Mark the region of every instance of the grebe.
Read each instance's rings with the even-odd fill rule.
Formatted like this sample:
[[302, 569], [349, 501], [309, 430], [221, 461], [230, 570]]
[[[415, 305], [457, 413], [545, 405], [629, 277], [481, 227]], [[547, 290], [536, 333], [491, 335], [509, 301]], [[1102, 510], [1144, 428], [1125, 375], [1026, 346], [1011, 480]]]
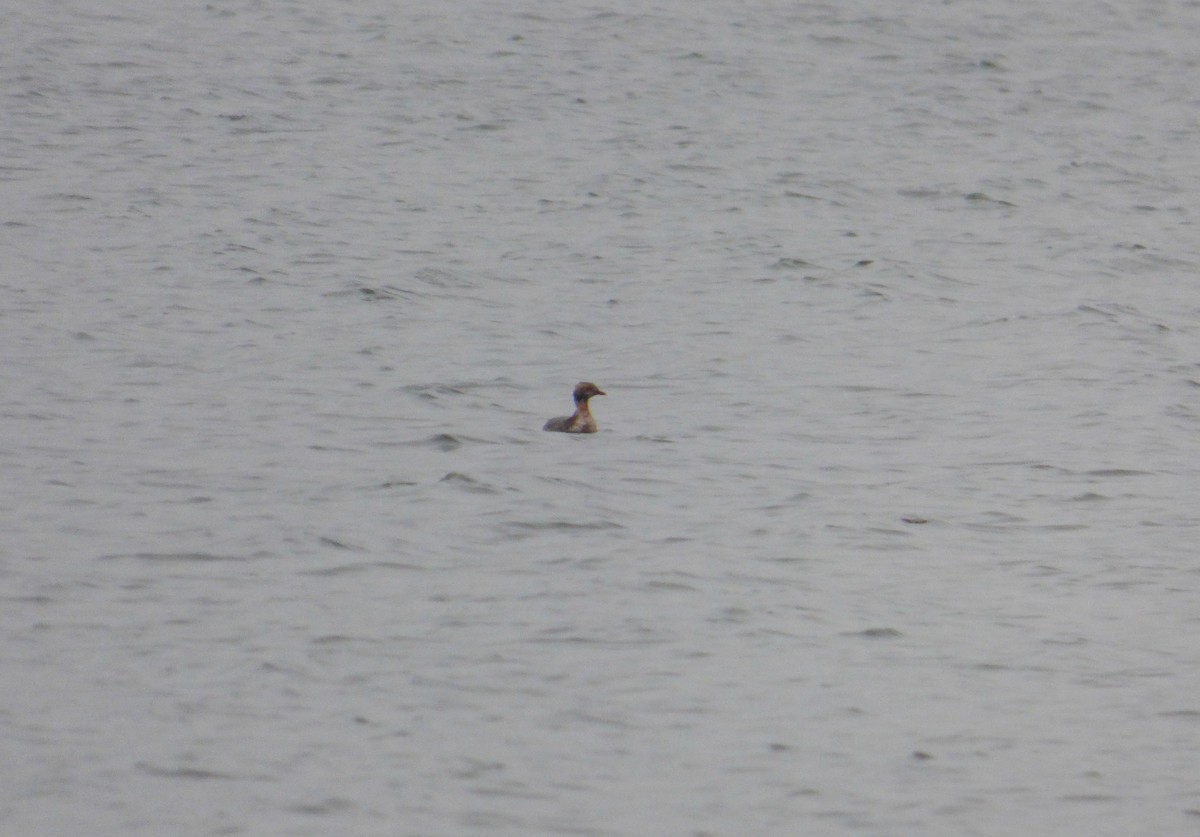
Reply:
[[576, 385], [573, 394], [576, 409], [573, 415], [553, 418], [545, 423], [543, 430], [573, 433], [596, 433], [597, 425], [589, 410], [588, 401], [594, 395], [607, 395], [594, 384], [589, 382], [581, 382]]

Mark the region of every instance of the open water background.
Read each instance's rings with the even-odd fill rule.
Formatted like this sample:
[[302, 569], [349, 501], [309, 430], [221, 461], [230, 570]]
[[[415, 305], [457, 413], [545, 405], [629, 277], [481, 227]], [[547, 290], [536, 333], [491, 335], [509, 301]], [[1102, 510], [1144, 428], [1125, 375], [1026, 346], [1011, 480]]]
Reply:
[[[1192, 835], [1200, 826], [1200, 581], [1197, 438], [1200, 427], [1200, 5], [1194, 2], [651, 2], [179, 2], [54, 0], [0, 13], [0, 433], [0, 667], [0, 823], [20, 835], [943, 835]], [[595, 437], [541, 433], [581, 378], [600, 384]]]

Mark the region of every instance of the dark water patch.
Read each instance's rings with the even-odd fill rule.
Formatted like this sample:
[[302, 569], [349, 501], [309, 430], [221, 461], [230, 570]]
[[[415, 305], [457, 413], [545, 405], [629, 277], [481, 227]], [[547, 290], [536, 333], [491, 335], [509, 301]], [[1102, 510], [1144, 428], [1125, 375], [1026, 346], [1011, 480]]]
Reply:
[[412, 299], [421, 296], [415, 292], [394, 286], [377, 286], [373, 287], [356, 284], [350, 287], [323, 293], [323, 298], [356, 297], [369, 302], [382, 302], [400, 299]]
[[469, 131], [482, 131], [487, 132], [504, 130], [508, 127], [509, 123], [503, 120], [494, 122], [481, 122], [459, 128], [456, 130]]
[[1123, 590], [1132, 590], [1142, 588], [1158, 588], [1158, 583], [1150, 579], [1146, 580], [1123, 580], [1104, 582], [1095, 585], [1100, 589]]
[[162, 778], [197, 780], [231, 780], [241, 778], [234, 774], [191, 767], [165, 768], [142, 762], [135, 763], [135, 769], [147, 775]]
[[880, 628], [870, 628], [854, 632], [847, 632], [840, 634], [843, 636], [870, 639], [890, 639], [902, 637], [902, 632], [892, 628], [882, 627]]
[[463, 443], [461, 439], [449, 433], [439, 433], [424, 440], [420, 445], [448, 452], [462, 447]]
[[993, 198], [982, 192], [974, 192], [964, 195], [965, 199], [975, 205], [980, 206], [988, 206], [1006, 208], [1010, 208], [1015, 207], [1015, 204], [1005, 200]]
[[757, 506], [754, 510], [775, 516], [796, 511], [796, 504], [806, 499], [810, 495], [804, 494], [802, 496], [794, 496], [789, 498], [787, 502], [766, 504], [761, 506]]
[[423, 571], [427, 568], [420, 565], [394, 561], [376, 561], [374, 562], [360, 562], [300, 571], [296, 575], [316, 577], [333, 577], [373, 571], [379, 569], [402, 571]]
[[1078, 476], [1078, 472], [1063, 467], [1041, 462], [1034, 463], [1030, 462], [1014, 462], [1010, 463], [998, 462], [992, 463], [980, 463], [987, 466], [1008, 465], [1026, 465], [1035, 470], [1052, 472], [1064, 476]]
[[728, 572], [724, 574], [726, 580], [746, 585], [752, 585], [766, 589], [778, 590], [790, 587], [806, 590], [812, 589], [807, 580], [803, 578], [799, 578], [792, 574], [782, 576], [759, 573], [739, 572]]
[[[1196, 422], [1198, 417], [1196, 410], [1190, 405], [1177, 403], [1167, 406], [1164, 410], [1165, 415], [1174, 418], [1181, 419], [1188, 422]], [[1200, 382], [1188, 379], [1185, 383], [1192, 386], [1200, 386]]]
[[379, 561], [373, 563], [371, 566], [381, 569], [399, 571], [424, 571], [428, 568], [422, 565], [398, 561]]
[[141, 553], [119, 554], [112, 554], [100, 556], [101, 560], [133, 559], [151, 562], [170, 563], [200, 563], [243, 562], [249, 559], [244, 556], [226, 555], [198, 552], [158, 553], [143, 552]]
[[820, 201], [829, 203], [835, 206], [840, 206], [845, 205], [840, 202], [812, 194], [795, 190], [784, 190], [783, 197], [790, 199], [796, 199], [812, 201]]
[[503, 762], [479, 759], [469, 756], [464, 759], [465, 765], [459, 768], [451, 770], [451, 775], [463, 779], [475, 779], [492, 774], [496, 774], [505, 770], [506, 766]]
[[[593, 484], [590, 480], [578, 479], [573, 479], [561, 476], [547, 476], [537, 475], [538, 481], [555, 485], [562, 485], [583, 488], [591, 487]], [[643, 480], [625, 480], [631, 482], [643, 482]]]
[[1138, 316], [1139, 312], [1135, 309], [1128, 306], [1113, 303], [1105, 304], [1096, 303], [1098, 304], [1079, 304], [1075, 310], [1079, 313], [1099, 315], [1105, 319], [1111, 321], [1117, 320], [1120, 315], [1125, 314]]
[[[906, 538], [914, 537], [915, 533], [906, 529], [880, 526], [868, 527], [863, 531], [867, 533], [888, 536], [902, 536]], [[915, 547], [908, 545], [892, 544], [887, 548], [896, 549], [911, 549]]]
[[360, 451], [355, 448], [340, 446], [320, 444], [312, 444], [305, 447], [306, 449], [314, 451], [337, 453], [356, 454]]
[[360, 563], [358, 564], [343, 564], [332, 567], [327, 567], [311, 570], [303, 570], [296, 574], [302, 576], [321, 577], [333, 577], [363, 572], [368, 570], [370, 565], [366, 563]]
[[175, 479], [164, 479], [161, 477], [145, 478], [138, 479], [137, 484], [142, 487], [157, 489], [169, 489], [176, 490], [181, 489], [195, 491], [202, 491], [206, 486], [197, 483], [182, 481]]
[[363, 547], [356, 545], [328, 536], [318, 536], [318, 543], [324, 546], [328, 546], [337, 549], [358, 552], [366, 552], [367, 550]]
[[36, 605], [51, 604], [57, 600], [52, 597], [44, 594], [31, 594], [29, 595], [8, 596], [0, 598], [0, 600], [20, 604], [32, 604]]
[[[611, 715], [600, 715], [594, 712], [579, 710], [574, 710], [563, 714], [569, 719], [589, 724], [626, 730], [635, 729], [635, 725], [624, 719]], [[592, 831], [580, 829], [576, 833], [586, 835], [596, 833]], [[572, 833], [566, 831], [562, 833]]]
[[690, 592], [698, 592], [701, 588], [695, 585], [682, 582], [656, 579], [652, 579], [639, 586], [639, 589], [657, 591]]
[[465, 395], [477, 390], [484, 389], [507, 388], [511, 389], [515, 386], [506, 378], [502, 377], [491, 380], [485, 381], [466, 381], [451, 383], [432, 383], [410, 384], [401, 387], [399, 391], [416, 395], [429, 400], [434, 400], [440, 396], [456, 396]]
[[[1052, 577], [1064, 575], [1064, 571], [1061, 568], [1045, 564], [1039, 564], [1029, 568], [1029, 574], [1041, 577]], [[1014, 561], [1004, 561], [1000, 562], [1000, 566], [1010, 566], [1023, 565], [1024, 561], [1016, 560]]]
[[960, 468], [965, 469], [975, 468], [1010, 467], [1028, 467], [1037, 470], [1050, 470], [1068, 474], [1076, 473], [1058, 466], [1035, 460], [985, 460], [977, 462], [970, 462]]
[[467, 443], [488, 443], [483, 439], [445, 432], [417, 439], [398, 441], [391, 441], [380, 443], [380, 447], [407, 447], [424, 448], [446, 452], [457, 450]]
[[893, 392], [892, 388], [873, 385], [849, 384], [837, 386], [831, 388], [842, 392], [859, 393], [868, 393]]
[[46, 196], [51, 200], [85, 201], [91, 201], [95, 199], [90, 196], [77, 193], [57, 193]]
[[[70, 418], [68, 414], [39, 410], [26, 412], [22, 412], [6, 410], [0, 413], [0, 417], [6, 418], [39, 421], [61, 420]], [[34, 451], [51, 449], [43, 446], [30, 445], [26, 450]], [[48, 484], [66, 485], [68, 484], [57, 480], [48, 481]]]
[[769, 267], [773, 270], [793, 270], [820, 269], [819, 266], [798, 257], [785, 257], [779, 259]]
[[1108, 501], [1110, 498], [1104, 495], [1093, 492], [1086, 492], [1070, 498], [1070, 501], [1075, 502], [1081, 502], [1088, 503]]
[[1175, 718], [1192, 721], [1200, 721], [1200, 709], [1182, 709], [1180, 710], [1171, 710], [1160, 712], [1158, 717], [1171, 718]]
[[1110, 794], [1067, 794], [1058, 797], [1060, 801], [1069, 802], [1111, 802], [1120, 800], [1122, 797]]
[[940, 393], [920, 391], [912, 391], [908, 392], [900, 392], [896, 394], [902, 398], [942, 398], [949, 399], [955, 397], [944, 393]]
[[651, 645], [658, 645], [668, 642], [666, 638], [647, 631], [645, 636], [630, 638], [617, 638], [602, 636], [586, 635], [574, 632], [575, 629], [551, 629], [531, 638], [530, 642], [550, 644], [561, 644], [610, 648], [633, 647]]
[[416, 296], [416, 293], [392, 286], [372, 287], [361, 286], [357, 290], [357, 295], [361, 298], [367, 301], [386, 301], [398, 299], [410, 298]]
[[338, 645], [350, 643], [365, 643], [377, 644], [379, 640], [348, 635], [342, 634], [328, 634], [313, 638], [310, 643], [314, 645]]
[[583, 523], [578, 523], [566, 521], [521, 521], [507, 523], [506, 526], [519, 532], [576, 531], [593, 531], [616, 530], [625, 528], [618, 524], [606, 521]]
[[983, 514], [983, 519], [972, 522], [968, 522], [964, 524], [967, 528], [983, 530], [1003, 529], [1013, 527], [1022, 526], [1028, 523], [1028, 519], [1002, 512], [987, 512]]
[[1087, 476], [1102, 477], [1106, 478], [1115, 477], [1148, 476], [1153, 476], [1152, 472], [1133, 469], [1100, 469], [1083, 472]]
[[1155, 669], [1151, 668], [1141, 669], [1125, 668], [1097, 674], [1093, 676], [1081, 677], [1078, 682], [1086, 685], [1107, 688], [1125, 688], [1130, 685], [1129, 681], [1139, 679], [1160, 679], [1171, 678], [1177, 676], [1177, 671], [1170, 669]]
[[721, 167], [701, 164], [689, 163], [675, 163], [667, 165], [667, 169], [671, 171], [711, 173], [712, 174], [718, 173], [722, 171]]
[[771, 563], [791, 566], [810, 563], [814, 560], [807, 556], [780, 556], [764, 559]]
[[1089, 641], [1086, 637], [1078, 636], [1064, 636], [1060, 637], [1049, 637], [1042, 640], [1042, 644], [1060, 646], [1071, 646], [1086, 645]]
[[500, 493], [499, 489], [475, 479], [466, 474], [457, 471], [447, 473], [438, 483], [450, 485], [472, 493], [487, 494], [496, 494]]

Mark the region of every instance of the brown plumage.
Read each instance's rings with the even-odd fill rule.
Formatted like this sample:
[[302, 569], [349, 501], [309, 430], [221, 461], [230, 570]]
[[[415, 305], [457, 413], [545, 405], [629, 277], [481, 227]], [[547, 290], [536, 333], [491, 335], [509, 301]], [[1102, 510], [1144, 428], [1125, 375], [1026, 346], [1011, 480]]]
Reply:
[[573, 395], [576, 408], [573, 415], [553, 418], [546, 422], [543, 429], [547, 431], [553, 431], [573, 433], [596, 433], [597, 425], [589, 410], [588, 399], [596, 395], [606, 395], [595, 384], [588, 382], [581, 382], [576, 385]]

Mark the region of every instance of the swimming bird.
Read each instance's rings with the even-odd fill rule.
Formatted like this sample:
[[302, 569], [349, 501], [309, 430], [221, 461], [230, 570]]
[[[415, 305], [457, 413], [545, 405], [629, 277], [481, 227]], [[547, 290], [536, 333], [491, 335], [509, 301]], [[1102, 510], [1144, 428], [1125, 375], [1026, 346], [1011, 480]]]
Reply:
[[573, 396], [576, 407], [574, 415], [552, 418], [545, 423], [543, 430], [573, 433], [596, 433], [597, 425], [589, 410], [588, 400], [594, 395], [607, 395], [593, 383], [587, 382], [579, 382], [574, 389]]

